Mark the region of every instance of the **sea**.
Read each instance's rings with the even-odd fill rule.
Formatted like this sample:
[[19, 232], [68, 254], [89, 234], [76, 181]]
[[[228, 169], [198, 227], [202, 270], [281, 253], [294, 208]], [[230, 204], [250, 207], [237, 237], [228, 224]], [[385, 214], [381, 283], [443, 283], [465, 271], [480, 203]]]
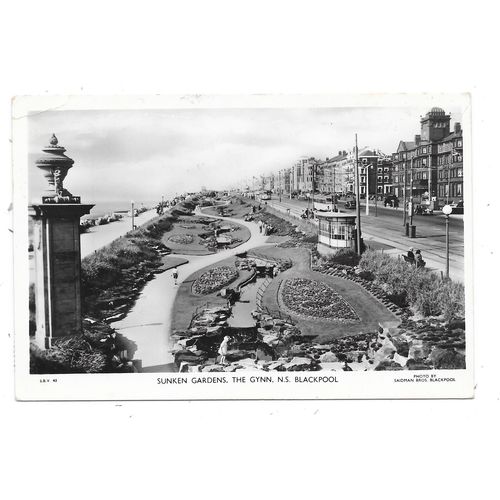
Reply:
[[[131, 201], [127, 200], [128, 201], [115, 201], [95, 202], [95, 206], [91, 210], [90, 214], [83, 216], [82, 219], [91, 218], [101, 217], [105, 215], [109, 215], [113, 213], [118, 211], [122, 211], [127, 212], [131, 210]], [[155, 207], [159, 202], [154, 200], [140, 200], [138, 201], [134, 201], [134, 208], [138, 209], [142, 207], [151, 208]]]

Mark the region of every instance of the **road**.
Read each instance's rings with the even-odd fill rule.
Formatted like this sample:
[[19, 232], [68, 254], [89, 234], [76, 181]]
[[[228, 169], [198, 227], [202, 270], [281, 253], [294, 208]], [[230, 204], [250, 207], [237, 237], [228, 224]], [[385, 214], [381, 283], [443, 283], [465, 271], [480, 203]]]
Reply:
[[[378, 205], [375, 216], [375, 207], [370, 205], [370, 215], [365, 215], [365, 206], [361, 203], [361, 227], [363, 238], [368, 245], [374, 241], [378, 242], [380, 247], [385, 249], [388, 253], [396, 255], [407, 251], [411, 247], [421, 250], [428, 267], [436, 271], [445, 271], [446, 259], [445, 231], [446, 219], [444, 215], [440, 214], [428, 216], [419, 215], [413, 217], [413, 223], [416, 227], [416, 238], [412, 239], [404, 235], [403, 213], [401, 209], [388, 208]], [[464, 228], [462, 216], [451, 216], [449, 220], [450, 278], [460, 281], [464, 281]], [[275, 195], [272, 200], [267, 202], [270, 206], [282, 211], [289, 209], [291, 215], [299, 216], [308, 206], [308, 202], [295, 199], [282, 198], [281, 203]], [[344, 208], [344, 200], [337, 204], [342, 212], [356, 214], [355, 210]]]

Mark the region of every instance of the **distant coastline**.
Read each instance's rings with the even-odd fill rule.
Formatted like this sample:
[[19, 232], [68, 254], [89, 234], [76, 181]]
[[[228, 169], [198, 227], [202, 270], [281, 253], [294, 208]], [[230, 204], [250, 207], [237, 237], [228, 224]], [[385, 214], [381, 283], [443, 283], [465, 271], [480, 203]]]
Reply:
[[[82, 219], [93, 219], [95, 218], [113, 214], [115, 212], [127, 212], [131, 210], [131, 201], [114, 201], [112, 202], [95, 202], [95, 206], [91, 210], [90, 214], [84, 216]], [[135, 209], [139, 209], [143, 206], [148, 208], [152, 208], [158, 204], [158, 201], [139, 201], [134, 202]]]

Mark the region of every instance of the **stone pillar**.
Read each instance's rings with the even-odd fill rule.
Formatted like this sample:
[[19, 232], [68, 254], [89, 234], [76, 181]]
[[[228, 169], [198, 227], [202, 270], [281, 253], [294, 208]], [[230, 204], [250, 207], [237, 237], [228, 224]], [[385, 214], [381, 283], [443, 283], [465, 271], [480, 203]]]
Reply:
[[32, 206], [34, 213], [34, 243], [36, 278], [36, 341], [40, 348], [45, 349], [51, 348], [51, 341], [55, 337], [82, 333], [81, 296], [80, 288], [81, 270], [80, 238], [79, 227], [81, 216], [90, 212], [93, 205], [71, 204], [36, 204]]
[[49, 196], [42, 196], [42, 204], [32, 204], [30, 212], [34, 222], [35, 284], [36, 318], [36, 343], [42, 349], [52, 348], [52, 340], [57, 337], [82, 333], [81, 288], [80, 216], [88, 214], [93, 205], [80, 204], [80, 198], [73, 195], [63, 188], [62, 181], [74, 161], [64, 155], [65, 149], [57, 145], [57, 140], [54, 135], [50, 146], [43, 150], [48, 153], [37, 162], [37, 167], [42, 168], [49, 181]]

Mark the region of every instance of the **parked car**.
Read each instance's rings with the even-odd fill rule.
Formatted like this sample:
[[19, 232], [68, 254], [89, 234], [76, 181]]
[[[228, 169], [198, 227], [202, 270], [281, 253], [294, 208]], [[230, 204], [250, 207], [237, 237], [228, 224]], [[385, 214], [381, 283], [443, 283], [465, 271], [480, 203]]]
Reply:
[[393, 195], [389, 195], [385, 197], [384, 202], [384, 207], [388, 206], [388, 205], [396, 208], [397, 207], [399, 206], [399, 200], [397, 196]]
[[463, 215], [464, 213], [464, 206], [463, 201], [459, 201], [461, 202], [455, 202], [449, 205], [452, 207], [452, 214], [456, 214]]
[[297, 199], [300, 200], [304, 201], [308, 199], [308, 198], [305, 194], [302, 194], [298, 195]]
[[416, 205], [414, 210], [414, 214], [417, 215], [433, 215], [433, 210], [426, 205]]
[[356, 207], [356, 201], [354, 200], [348, 200], [344, 205], [346, 209], [355, 209]]

